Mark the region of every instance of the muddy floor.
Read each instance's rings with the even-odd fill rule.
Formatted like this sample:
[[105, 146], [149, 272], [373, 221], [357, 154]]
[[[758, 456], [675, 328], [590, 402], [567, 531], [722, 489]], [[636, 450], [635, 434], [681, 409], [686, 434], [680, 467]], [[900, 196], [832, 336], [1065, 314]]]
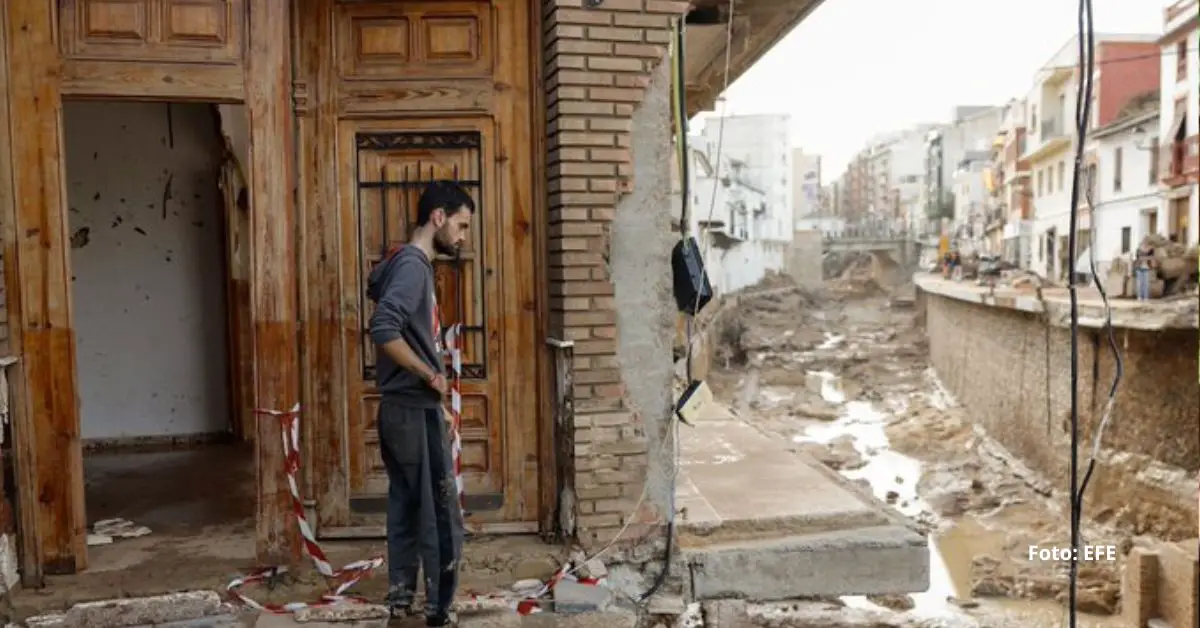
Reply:
[[[1066, 625], [1067, 562], [1030, 558], [1030, 548], [1070, 547], [1066, 497], [1052, 490], [973, 426], [928, 369], [923, 331], [916, 327], [910, 288], [886, 292], [871, 282], [856, 287], [833, 281], [820, 294], [777, 289], [740, 301], [738, 315], [725, 321], [709, 381], [718, 397], [760, 428], [790, 440], [798, 453], [808, 454], [855, 481], [923, 526], [930, 533], [932, 584], [926, 593], [882, 599], [843, 599], [846, 608], [825, 611], [865, 617], [876, 625], [934, 625], [905, 623], [916, 618], [938, 618], [937, 625], [1035, 628]], [[1121, 564], [1130, 547], [1154, 542], [1121, 530], [1084, 523], [1083, 544], [1113, 548], [1111, 554], [1080, 562], [1079, 584], [1080, 627], [1117, 626]]]

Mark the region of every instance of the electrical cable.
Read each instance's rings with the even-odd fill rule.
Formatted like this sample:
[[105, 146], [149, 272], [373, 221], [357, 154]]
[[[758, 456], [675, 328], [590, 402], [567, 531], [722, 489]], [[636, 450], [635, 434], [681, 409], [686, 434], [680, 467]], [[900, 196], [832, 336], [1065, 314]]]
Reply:
[[1092, 30], [1092, 0], [1079, 0], [1078, 19], [1078, 62], [1079, 78], [1076, 96], [1077, 132], [1068, 229], [1068, 290], [1070, 306], [1070, 458], [1069, 476], [1070, 490], [1070, 532], [1071, 554], [1069, 558], [1068, 628], [1076, 628], [1078, 616], [1078, 580], [1081, 514], [1078, 486], [1079, 458], [1079, 355], [1078, 340], [1079, 326], [1078, 295], [1076, 281], [1078, 212], [1084, 155], [1090, 118], [1094, 75], [1094, 36]]
[[[1174, 56], [1178, 56], [1179, 49], [1171, 49], [1169, 50], [1161, 50], [1157, 52], [1132, 55], [1111, 59], [1103, 59], [1094, 62], [1094, 66], [1102, 67], [1107, 65], [1124, 63], [1153, 58], [1161, 58]], [[1079, 69], [1077, 64], [1066, 65], [1044, 66], [1039, 68], [1039, 72], [1059, 70], [1075, 70]], [[1182, 51], [1185, 54], [1196, 51], [1198, 48], [1183, 48]]]
[[[688, 126], [685, 82], [684, 19], [679, 19], [676, 25], [674, 41], [676, 61], [673, 67], [676, 128], [680, 174], [681, 217], [679, 225], [681, 241], [687, 245], [691, 230], [689, 206], [691, 202], [689, 168], [690, 156], [687, 141]], [[637, 600], [643, 604], [661, 588], [669, 574], [674, 536], [676, 509], [675, 505], [676, 495], [675, 481], [681, 457], [678, 434], [679, 420], [673, 413], [668, 427], [674, 455], [668, 490], [669, 494], [666, 528], [666, 546], [664, 551], [662, 568], [652, 584]], [[722, 114], [719, 119], [714, 180], [719, 181], [720, 160], [724, 126], [725, 93], [728, 89], [731, 64], [732, 40], [736, 0], [730, 0], [728, 8], [724, 54], [723, 83], [721, 94]], [[700, 306], [700, 290], [687, 317], [685, 357], [686, 380], [691, 383], [693, 373], [692, 366], [693, 348], [698, 330], [694, 329], [694, 321]], [[701, 259], [707, 259], [708, 245], [707, 234], [715, 206], [717, 188], [714, 184], [710, 205], [708, 219], [703, 227]], [[702, 264], [701, 286], [709, 281], [707, 265]]]

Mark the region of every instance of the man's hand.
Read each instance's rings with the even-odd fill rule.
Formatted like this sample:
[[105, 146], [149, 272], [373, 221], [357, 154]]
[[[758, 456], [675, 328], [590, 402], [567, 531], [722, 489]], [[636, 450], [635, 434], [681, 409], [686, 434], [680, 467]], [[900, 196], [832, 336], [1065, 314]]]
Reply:
[[449, 391], [448, 381], [444, 375], [440, 374], [436, 374], [431, 378], [426, 381], [430, 386], [432, 388], [439, 392], [443, 397], [447, 395]]

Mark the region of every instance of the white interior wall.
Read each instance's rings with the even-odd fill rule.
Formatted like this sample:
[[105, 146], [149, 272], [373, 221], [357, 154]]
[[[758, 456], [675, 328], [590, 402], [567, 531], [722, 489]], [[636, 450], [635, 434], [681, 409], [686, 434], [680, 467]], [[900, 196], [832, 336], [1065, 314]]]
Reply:
[[225, 431], [229, 426], [226, 322], [222, 211], [217, 179], [222, 147], [212, 106], [199, 104], [171, 104], [153, 103], [67, 102], [64, 106], [67, 187], [72, 241], [73, 302], [82, 434], [85, 439], [185, 435]]

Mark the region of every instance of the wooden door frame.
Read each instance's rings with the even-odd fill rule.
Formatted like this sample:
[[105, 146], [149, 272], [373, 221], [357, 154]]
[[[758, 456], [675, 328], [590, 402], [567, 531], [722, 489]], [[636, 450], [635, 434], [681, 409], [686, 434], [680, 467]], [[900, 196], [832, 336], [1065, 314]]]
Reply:
[[[290, 4], [276, 0], [247, 0], [245, 57], [237, 71], [134, 61], [104, 62], [110, 80], [98, 80], [73, 69], [78, 63], [60, 58], [57, 4], [38, 0], [9, 0], [0, 7], [0, 181], [9, 193], [0, 196], [11, 351], [22, 359], [10, 370], [14, 462], [22, 584], [41, 588], [46, 574], [74, 573], [88, 567], [77, 373], [72, 315], [62, 112], [63, 96], [114, 100], [244, 102], [249, 116], [250, 236], [254, 395], [256, 408], [290, 409], [300, 398], [297, 294], [295, 168], [293, 133]], [[256, 556], [262, 564], [295, 564], [302, 556], [296, 526], [292, 524], [278, 420], [257, 421]]]
[[[344, 301], [354, 296], [341, 294], [347, 273], [357, 272], [356, 226], [342, 209], [342, 177], [347, 166], [338, 158], [339, 126], [344, 119], [367, 120], [405, 115], [401, 113], [368, 113], [343, 111], [332, 39], [312, 40], [314, 36], [326, 38], [337, 29], [334, 0], [302, 0], [306, 8], [296, 14], [297, 51], [296, 103], [300, 133], [300, 213], [303, 224], [301, 308], [305, 315], [303, 376], [305, 403], [312, 418], [313, 440], [321, 440], [321, 451], [307, 449], [312, 463], [310, 484], [318, 534], [327, 538], [360, 538], [377, 536], [377, 530], [349, 526], [349, 404], [356, 403], [345, 364], [350, 346], [361, 341], [358, 321], [346, 318]], [[531, 514], [540, 534], [555, 536], [559, 485], [554, 437], [552, 350], [543, 342], [549, 330], [549, 295], [547, 263], [549, 239], [545, 178], [546, 148], [545, 77], [542, 61], [542, 0], [517, 0], [528, 2], [530, 118], [531, 182], [529, 227], [532, 235], [535, 346], [525, 348], [536, 362], [534, 370], [539, 401], [536, 408], [537, 509]], [[497, 526], [492, 531], [504, 531], [506, 526]]]

